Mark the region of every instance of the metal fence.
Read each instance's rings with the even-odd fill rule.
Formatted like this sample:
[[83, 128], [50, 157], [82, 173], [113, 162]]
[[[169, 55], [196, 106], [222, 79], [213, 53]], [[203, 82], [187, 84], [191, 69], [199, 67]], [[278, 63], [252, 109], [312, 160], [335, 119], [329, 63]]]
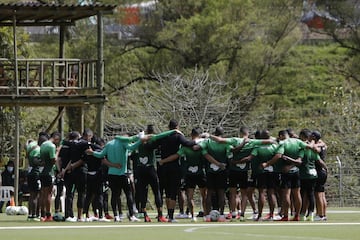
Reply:
[[355, 163], [349, 156], [327, 156], [328, 178], [326, 186], [326, 194], [329, 206], [344, 207], [360, 207], [360, 168], [359, 163]]

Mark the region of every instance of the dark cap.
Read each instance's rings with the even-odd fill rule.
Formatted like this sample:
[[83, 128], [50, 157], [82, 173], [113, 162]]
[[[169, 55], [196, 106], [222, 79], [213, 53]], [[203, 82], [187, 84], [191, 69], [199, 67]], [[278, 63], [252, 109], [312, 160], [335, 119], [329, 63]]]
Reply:
[[148, 126], [147, 124], [146, 133], [149, 134], [153, 134], [155, 132], [154, 127], [154, 125], [153, 124], [149, 124]]
[[318, 131], [313, 131], [311, 134], [311, 136], [317, 140], [321, 139], [321, 133]]
[[192, 129], [191, 135], [194, 136], [198, 136], [202, 133], [202, 129], [198, 127], [196, 127]]
[[224, 130], [221, 126], [217, 126], [219, 127], [216, 127], [214, 134], [216, 136], [222, 136], [224, 134]]
[[177, 120], [173, 119], [171, 119], [169, 123], [169, 129], [172, 129], [170, 130], [175, 129], [178, 127], [178, 123]]

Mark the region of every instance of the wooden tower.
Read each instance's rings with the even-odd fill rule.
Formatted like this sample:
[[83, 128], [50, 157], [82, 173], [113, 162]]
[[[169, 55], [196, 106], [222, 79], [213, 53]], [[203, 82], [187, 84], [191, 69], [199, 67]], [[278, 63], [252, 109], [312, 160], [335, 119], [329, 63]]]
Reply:
[[[107, 99], [103, 92], [104, 80], [103, 49], [103, 15], [112, 14], [116, 6], [100, 4], [86, 5], [65, 5], [28, 2], [29, 3], [0, 4], [0, 27], [11, 27], [13, 32], [13, 59], [0, 58], [0, 106], [6, 106], [15, 107], [17, 119], [15, 123], [16, 140], [15, 159], [16, 164], [15, 199], [18, 203], [19, 167], [20, 146], [19, 139], [19, 121], [20, 107], [29, 106], [51, 106], [59, 108], [57, 119], [59, 123], [59, 130], [63, 132], [62, 119], [62, 114], [65, 108], [70, 106], [81, 107], [91, 104], [97, 105], [96, 131], [99, 136], [103, 136], [104, 120], [104, 105]], [[48, 59], [44, 58], [36, 59], [19, 59], [17, 53], [17, 41], [16, 28], [25, 26], [59, 26], [59, 58]], [[77, 20], [88, 18], [93, 16], [97, 18], [97, 59], [66, 59], [64, 53], [65, 33], [66, 27], [74, 25]], [[83, 127], [83, 117], [79, 118]]]

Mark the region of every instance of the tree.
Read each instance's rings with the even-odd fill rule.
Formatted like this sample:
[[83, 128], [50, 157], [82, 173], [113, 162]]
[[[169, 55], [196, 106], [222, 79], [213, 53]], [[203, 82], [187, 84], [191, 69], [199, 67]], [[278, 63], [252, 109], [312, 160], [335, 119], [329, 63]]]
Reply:
[[[180, 74], [185, 71], [197, 68], [206, 70], [213, 81], [223, 81], [238, 91], [231, 91], [231, 98], [239, 101], [243, 114], [247, 113], [253, 109], [257, 100], [264, 92], [276, 72], [277, 66], [281, 65], [290, 48], [298, 42], [300, 35], [297, 29], [301, 5], [296, 1], [283, 0], [269, 1], [259, 1], [221, 0], [200, 1], [189, 0], [185, 1], [159, 1], [154, 17], [158, 17], [163, 26], [157, 32], [146, 35], [142, 34], [138, 39], [125, 42], [116, 61], [114, 69], [120, 73], [110, 77], [107, 82], [112, 89], [113, 93], [141, 80], [149, 80], [154, 81], [154, 75], [166, 77], [169, 72]], [[159, 22], [151, 19], [145, 25], [157, 29]]]

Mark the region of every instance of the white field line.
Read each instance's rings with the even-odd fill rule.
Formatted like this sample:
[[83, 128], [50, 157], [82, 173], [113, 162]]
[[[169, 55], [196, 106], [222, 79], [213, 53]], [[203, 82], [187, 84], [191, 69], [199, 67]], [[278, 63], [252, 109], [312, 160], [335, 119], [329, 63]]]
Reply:
[[46, 229], [74, 229], [107, 228], [164, 228], [173, 227], [171, 228], [182, 227], [194, 228], [219, 227], [259, 227], [257, 226], [265, 227], [270, 226], [268, 227], [279, 226], [283, 227], [302, 226], [344, 226], [359, 225], [360, 227], [360, 222], [350, 223], [352, 222], [344, 223], [298, 223], [294, 222], [288, 223], [262, 223], [261, 224], [257, 223], [251, 223], [247, 224], [239, 223], [232, 223], [228, 224], [224, 223], [208, 223], [186, 224], [180, 224], [176, 223], [166, 224], [154, 224], [150, 223], [146, 224], [124, 224], [102, 225], [71, 225], [63, 226], [65, 225], [37, 226], [16, 226], [0, 227], [0, 230], [23, 230]]

